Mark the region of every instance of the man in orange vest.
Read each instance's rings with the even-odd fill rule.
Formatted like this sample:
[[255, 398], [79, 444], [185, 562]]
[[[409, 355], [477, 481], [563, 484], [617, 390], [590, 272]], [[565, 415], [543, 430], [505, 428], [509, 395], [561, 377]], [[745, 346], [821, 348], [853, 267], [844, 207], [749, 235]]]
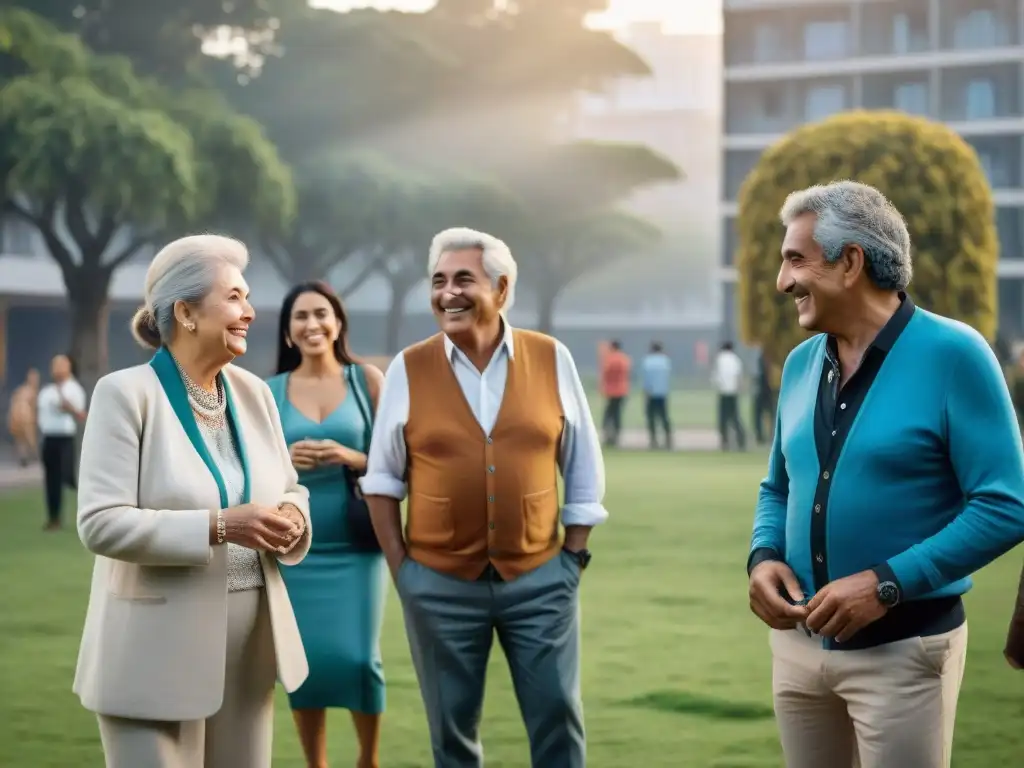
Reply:
[[[591, 529], [604, 521], [604, 470], [600, 444], [573, 358], [563, 345], [547, 335], [511, 328], [506, 316], [514, 301], [518, 267], [504, 242], [466, 228], [442, 231], [433, 241], [428, 264], [432, 308], [442, 332], [408, 348], [391, 363], [382, 389], [362, 489], [403, 606], [407, 634], [429, 723], [436, 768], [478, 768], [483, 765], [479, 728], [488, 659], [495, 632], [507, 658], [529, 739], [533, 768], [582, 768], [585, 764], [585, 741], [580, 688], [579, 581], [591, 558], [587, 545]], [[407, 524], [403, 533], [399, 504], [408, 494]], [[560, 508], [557, 485], [561, 468], [565, 501]]]

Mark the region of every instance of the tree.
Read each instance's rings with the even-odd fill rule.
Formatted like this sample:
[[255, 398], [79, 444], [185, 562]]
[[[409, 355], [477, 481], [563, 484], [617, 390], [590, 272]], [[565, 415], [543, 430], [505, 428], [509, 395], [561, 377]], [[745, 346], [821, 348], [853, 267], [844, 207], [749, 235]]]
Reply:
[[[277, 24], [274, 10], [266, 0], [232, 0], [228, 3], [204, 0], [58, 0], [9, 0], [8, 6], [19, 6], [48, 21], [60, 30], [77, 35], [90, 50], [100, 54], [122, 55], [130, 59], [137, 71], [159, 76], [165, 81], [178, 83], [196, 74], [203, 57], [204, 40], [216, 29], [225, 28], [247, 42], [248, 60], [235, 62], [243, 66], [259, 62], [261, 56], [270, 50]], [[275, 0], [275, 4], [280, 2], [304, 5], [306, 0]]]
[[386, 319], [385, 352], [392, 355], [399, 350], [407, 300], [414, 289], [427, 279], [425, 253], [432, 239], [440, 230], [472, 222], [477, 228], [492, 228], [504, 216], [519, 218], [521, 210], [517, 199], [497, 183], [485, 177], [425, 170], [415, 174], [410, 173], [403, 184], [392, 185], [386, 206], [390, 213], [390, 226], [382, 241], [383, 256], [375, 273], [387, 282], [390, 292], [389, 307]]
[[115, 272], [144, 246], [188, 226], [209, 227], [259, 218], [263, 229], [285, 229], [294, 211], [294, 194], [289, 173], [254, 122], [216, 109], [216, 102], [201, 94], [172, 94], [136, 77], [126, 59], [93, 56], [75, 39], [25, 11], [0, 11], [0, 54], [4, 63], [0, 97], [0, 161], [5, 209], [36, 227], [61, 271], [68, 294], [72, 333], [72, 353], [80, 360], [83, 381], [91, 384], [106, 368], [106, 320], [110, 284]]
[[992, 195], [976, 154], [955, 132], [940, 124], [895, 112], [851, 112], [799, 128], [765, 152], [742, 187], [739, 198], [737, 263], [742, 333], [746, 342], [760, 344], [772, 359], [781, 362], [806, 335], [797, 324], [791, 300], [775, 291], [783, 233], [777, 214], [789, 192], [834, 180], [851, 179], [875, 186], [887, 196], [906, 219], [914, 249], [914, 278], [909, 291], [920, 306], [970, 324], [991, 341], [996, 329], [996, 278], [998, 246]]
[[525, 247], [523, 283], [530, 288], [537, 301], [537, 330], [551, 334], [554, 329], [554, 314], [557, 303], [568, 287], [581, 278], [623, 258], [638, 257], [650, 252], [661, 236], [660, 230], [648, 221], [625, 211], [612, 208], [565, 220], [551, 219], [544, 221], [535, 218], [531, 233], [522, 240]]
[[579, 279], [623, 258], [648, 254], [661, 235], [657, 227], [618, 206], [632, 194], [651, 185], [678, 180], [683, 174], [670, 160], [644, 146], [635, 144], [583, 141], [559, 145], [541, 146], [514, 173], [507, 171], [504, 180], [527, 203], [523, 216], [507, 218], [504, 228], [524, 264], [523, 281], [530, 288], [538, 303], [538, 330], [551, 333], [556, 303], [566, 289]]
[[356, 261], [359, 268], [338, 291], [343, 297], [357, 289], [382, 266], [388, 243], [405, 210], [409, 182], [405, 174], [382, 158], [371, 153], [360, 153], [333, 159], [324, 157], [316, 168], [299, 168], [299, 224], [284, 233], [262, 237], [264, 251], [281, 276], [292, 284], [314, 279], [326, 279], [335, 268], [346, 262]]

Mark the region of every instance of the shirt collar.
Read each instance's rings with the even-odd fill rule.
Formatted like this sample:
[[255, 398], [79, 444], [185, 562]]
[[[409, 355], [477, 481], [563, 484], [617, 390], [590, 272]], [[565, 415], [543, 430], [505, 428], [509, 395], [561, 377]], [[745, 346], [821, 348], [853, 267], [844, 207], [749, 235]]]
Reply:
[[[502, 326], [503, 330], [501, 343], [499, 345], [498, 350], [504, 347], [508, 356], [509, 360], [514, 360], [514, 351], [513, 330], [506, 320], [502, 319]], [[455, 354], [458, 350], [450, 338], [445, 334], [443, 337], [444, 346], [447, 359], [452, 363]]]
[[[900, 291], [898, 295], [901, 301], [900, 306], [875, 337], [869, 349], [877, 349], [884, 353], [888, 353], [910, 321], [917, 307], [911, 298], [906, 292]], [[835, 338], [830, 335], [827, 341], [826, 349], [830, 356], [835, 357], [837, 348]]]

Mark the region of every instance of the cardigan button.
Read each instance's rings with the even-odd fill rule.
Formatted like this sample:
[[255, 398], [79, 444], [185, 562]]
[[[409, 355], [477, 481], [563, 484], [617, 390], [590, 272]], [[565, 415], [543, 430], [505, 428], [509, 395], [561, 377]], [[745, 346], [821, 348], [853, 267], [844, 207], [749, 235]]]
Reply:
[[493, 444], [493, 438], [489, 436], [486, 439], [487, 444]]
[[824, 478], [822, 479], [828, 480], [830, 476], [830, 474], [828, 471], [824, 471], [822, 477]]
[[489, 495], [488, 497], [488, 501], [489, 503], [493, 503], [495, 501], [495, 497], [493, 495]]
[[489, 527], [490, 530], [494, 530], [495, 528], [496, 527], [494, 522], [490, 522], [488, 527]]
[[490, 465], [487, 470], [490, 473], [494, 473], [495, 471], [495, 467], [494, 465]]

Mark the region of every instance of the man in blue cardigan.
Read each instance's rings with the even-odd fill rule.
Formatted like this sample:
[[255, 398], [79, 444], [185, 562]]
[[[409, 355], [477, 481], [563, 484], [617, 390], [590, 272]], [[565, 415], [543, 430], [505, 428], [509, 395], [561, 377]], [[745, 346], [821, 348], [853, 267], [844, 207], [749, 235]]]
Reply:
[[767, 475], [760, 487], [748, 566], [751, 608], [771, 629], [775, 710], [788, 768], [850, 768], [858, 756], [860, 768], [945, 768], [950, 765], [955, 709], [964, 668], [967, 631], [962, 595], [971, 587], [970, 575], [1024, 540], [1024, 455], [1011, 401], [999, 364], [984, 339], [968, 326], [915, 307], [905, 291], [911, 279], [911, 242], [903, 217], [878, 190], [862, 184], [845, 181], [792, 193], [780, 211], [786, 231], [777, 288], [793, 298], [801, 327], [816, 334], [790, 353], [783, 370], [774, 438]]

